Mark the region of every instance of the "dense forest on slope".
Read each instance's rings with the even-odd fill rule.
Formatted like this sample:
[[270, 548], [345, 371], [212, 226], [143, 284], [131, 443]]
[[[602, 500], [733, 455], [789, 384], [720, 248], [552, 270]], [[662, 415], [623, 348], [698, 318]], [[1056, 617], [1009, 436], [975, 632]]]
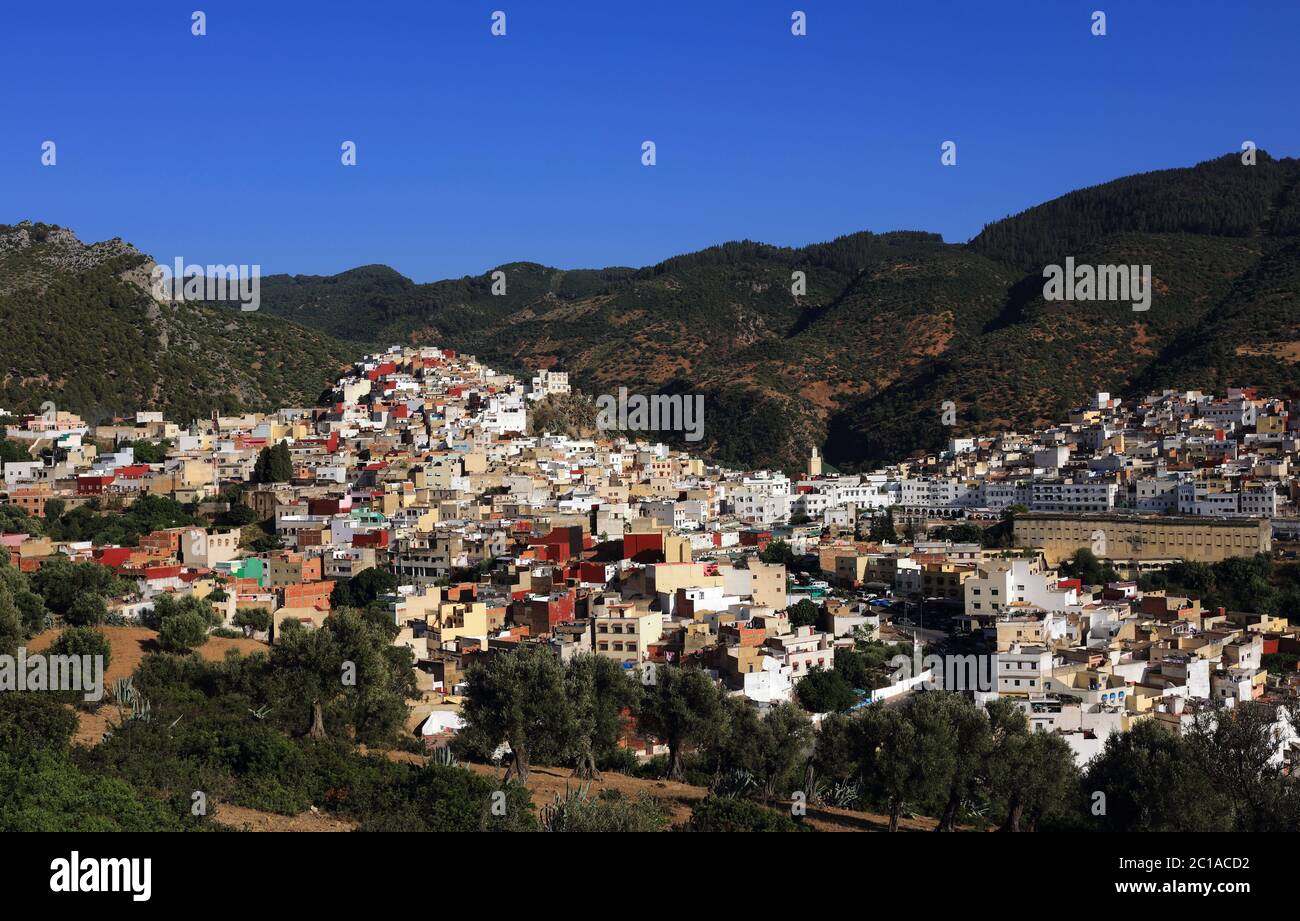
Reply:
[[95, 422], [144, 409], [164, 410], [176, 422], [220, 412], [314, 402], [358, 350], [319, 331], [267, 315], [191, 303], [159, 303], [148, 294], [150, 259], [118, 239], [87, 247], [68, 230], [47, 224], [0, 226], [0, 318], [5, 334], [0, 340], [0, 361], [5, 373], [0, 385], [0, 406], [9, 411], [37, 411], [46, 400]]
[[[799, 249], [733, 241], [647, 267], [562, 270], [526, 262], [506, 263], [480, 275], [418, 285], [385, 265], [364, 266], [333, 276], [270, 276], [263, 279], [261, 315], [162, 315], [161, 324], [176, 335], [152, 374], [130, 361], [130, 385], [105, 373], [142, 331], [161, 322], [132, 312], [150, 310], [117, 284], [120, 267], [108, 262], [61, 278], [46, 302], [29, 290], [15, 302], [10, 254], [0, 247], [0, 309], [18, 319], [28, 360], [11, 365], [3, 398], [12, 401], [48, 376], [76, 397], [69, 404], [115, 410], [128, 394], [171, 400], [191, 411], [206, 399], [297, 401], [321, 389], [346, 351], [393, 343], [450, 345], [516, 374], [551, 367], [569, 371], [575, 386], [594, 397], [627, 386], [632, 393], [704, 393], [704, 441], [689, 446], [732, 464], [801, 467], [812, 444], [844, 471], [941, 445], [948, 437], [1056, 419], [1097, 389], [1130, 396], [1161, 387], [1216, 389], [1249, 384], [1294, 397], [1300, 378], [1300, 161], [1260, 154], [1252, 167], [1233, 154], [1192, 167], [1132, 176], [1073, 192], [989, 225], [967, 244], [952, 244], [925, 232], [858, 233]], [[1136, 311], [1126, 302], [1044, 300], [1042, 269], [1071, 257], [1079, 264], [1151, 265], [1153, 296], [1149, 310]], [[52, 324], [64, 285], [77, 294], [76, 322]], [[957, 425], [941, 425], [943, 402], [956, 404]], [[109, 306], [127, 315], [128, 323], [105, 323]], [[291, 329], [292, 355], [274, 344]], [[221, 386], [209, 387], [208, 364], [215, 365]], [[504, 273], [505, 293], [493, 293], [496, 272]]]

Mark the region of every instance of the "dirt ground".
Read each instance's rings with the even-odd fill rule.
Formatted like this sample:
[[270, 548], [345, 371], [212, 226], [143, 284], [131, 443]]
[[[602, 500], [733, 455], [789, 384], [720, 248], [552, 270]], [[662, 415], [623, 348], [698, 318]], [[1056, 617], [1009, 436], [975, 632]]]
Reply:
[[[612, 772], [604, 772], [601, 778], [590, 782], [589, 792], [593, 795], [604, 789], [616, 790], [627, 796], [647, 795], [662, 799], [669, 808], [672, 824], [688, 821], [693, 804], [707, 794], [706, 788], [672, 781], [637, 778]], [[886, 831], [888, 824], [888, 816], [829, 807], [809, 805], [805, 822], [818, 831]], [[567, 768], [535, 767], [530, 772], [528, 785], [535, 805], [540, 807], [553, 801], [556, 795], [563, 797], [569, 790], [577, 790], [582, 784]], [[910, 818], [902, 817], [899, 824], [901, 831], [933, 831], [937, 823], [935, 819], [924, 817]], [[489, 765], [467, 764], [469, 770], [498, 780], [502, 771]], [[789, 803], [772, 803], [774, 809], [788, 808]]]
[[[285, 816], [219, 801], [214, 822], [244, 831], [259, 832], [342, 832], [355, 830], [357, 823], [321, 812], [310, 810], [294, 816]], [[704, 797], [707, 791], [702, 787], [669, 781], [641, 779], [606, 771], [600, 779], [591, 782], [590, 791], [594, 793], [604, 789], [617, 790], [628, 796], [649, 795], [663, 800], [669, 808], [672, 825], [689, 821], [693, 803]], [[886, 831], [888, 820], [887, 816], [826, 807], [810, 806], [805, 821], [815, 830], [825, 832]], [[534, 767], [530, 773], [529, 786], [534, 804], [540, 807], [571, 790], [576, 790], [581, 784], [566, 768]], [[935, 820], [922, 818], [900, 820], [900, 830], [905, 832], [934, 831]], [[497, 780], [501, 771], [489, 765], [467, 764], [467, 769]], [[408, 752], [389, 751], [386, 756], [398, 761], [418, 763], [424, 759]], [[777, 803], [772, 806], [779, 809], [789, 805]]]
[[[147, 653], [160, 651], [157, 641], [157, 632], [145, 627], [125, 626], [100, 626], [100, 630], [110, 642], [112, 653], [105, 677], [105, 688], [106, 694], [117, 679], [131, 675]], [[267, 644], [253, 639], [241, 638], [232, 639], [213, 636], [194, 652], [209, 661], [219, 661], [223, 659], [227, 650], [236, 649], [242, 656], [257, 651], [270, 651]], [[35, 636], [26, 645], [30, 653], [42, 652], [53, 643], [61, 631], [57, 629], [49, 629]]]
[[346, 832], [355, 830], [357, 826], [355, 822], [331, 816], [325, 813], [309, 811], [293, 816], [286, 816], [222, 802], [218, 802], [216, 814], [210, 819], [215, 823], [244, 831], [261, 832]]
[[100, 744], [111, 723], [121, 719], [118, 708], [109, 703], [92, 712], [83, 710], [67, 705], [78, 716], [78, 726], [72, 737], [73, 743], [92, 748]]

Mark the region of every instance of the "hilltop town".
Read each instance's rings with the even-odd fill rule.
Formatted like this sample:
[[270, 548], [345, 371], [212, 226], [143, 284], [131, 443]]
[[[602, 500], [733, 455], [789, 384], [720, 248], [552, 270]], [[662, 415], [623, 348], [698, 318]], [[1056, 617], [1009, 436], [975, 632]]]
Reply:
[[[1076, 768], [1083, 769], [1113, 737], [1148, 722], [1177, 736], [1194, 730], [1200, 715], [1255, 701], [1293, 701], [1300, 692], [1300, 584], [1295, 563], [1300, 422], [1285, 402], [1244, 388], [1221, 395], [1166, 391], [1129, 406], [1103, 392], [1052, 428], [951, 439], [946, 450], [849, 477], [830, 471], [812, 447], [804, 475], [722, 468], [627, 428], [585, 439], [533, 430], [539, 403], [573, 398], [566, 374], [551, 368], [522, 381], [449, 349], [396, 347], [364, 358], [338, 380], [326, 405], [176, 422], [150, 412], [92, 427], [58, 409], [10, 419], [4, 442], [3, 544], [14, 567], [34, 581], [46, 567], [94, 562], [109, 572], [92, 603], [57, 606], [37, 628], [79, 625], [158, 628], [166, 649], [195, 648], [209, 636], [276, 646], [284, 636], [322, 628], [340, 608], [364, 609], [390, 627], [392, 647], [408, 651], [413, 693], [404, 732], [419, 753], [448, 749], [467, 726], [477, 731], [472, 674], [494, 659], [530, 649], [567, 665], [584, 656], [607, 660], [639, 685], [652, 685], [664, 669], [698, 672], [725, 698], [760, 715], [793, 705], [818, 725], [834, 714], [896, 706], [935, 688], [957, 692], [980, 707], [999, 700], [1022, 713], [1026, 725], [1063, 741]], [[683, 742], [624, 707], [615, 740], [629, 766], [680, 753]], [[1276, 711], [1271, 760], [1285, 773], [1300, 759], [1300, 742], [1283, 708]], [[188, 640], [166, 623], [199, 603], [212, 614]]]

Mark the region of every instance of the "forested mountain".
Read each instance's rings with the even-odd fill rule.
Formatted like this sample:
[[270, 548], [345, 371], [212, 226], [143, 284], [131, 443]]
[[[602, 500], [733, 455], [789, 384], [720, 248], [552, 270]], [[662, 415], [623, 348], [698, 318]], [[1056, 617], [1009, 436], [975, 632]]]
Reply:
[[[579, 387], [595, 395], [625, 384], [634, 391], [702, 391], [706, 395], [704, 448], [715, 457], [738, 463], [800, 466], [812, 444], [822, 445], [828, 460], [843, 470], [942, 444], [947, 437], [1056, 419], [1097, 389], [1129, 394], [1166, 386], [1212, 389], [1253, 384], [1288, 395], [1300, 388], [1300, 162], [1259, 153], [1254, 167], [1231, 155], [1190, 167], [1137, 175], [1073, 192], [988, 226], [968, 244], [952, 244], [922, 232], [860, 233], [795, 250], [746, 241], [724, 244], [641, 269], [559, 270], [528, 263], [505, 264], [506, 294], [492, 295], [491, 273], [420, 285], [378, 265], [330, 277], [274, 276], [264, 280], [263, 309], [359, 342], [446, 342], [515, 372], [553, 366], [568, 370]], [[1080, 264], [1151, 265], [1154, 297], [1148, 311], [1134, 311], [1129, 303], [1044, 300], [1042, 268], [1072, 256]], [[941, 405], [956, 403], [958, 425], [943, 427]], [[791, 293], [794, 272], [804, 272], [807, 293]]]
[[0, 225], [0, 364], [5, 372], [0, 387], [0, 406], [9, 412], [37, 411], [46, 400], [95, 422], [143, 409], [157, 409], [182, 422], [212, 413], [315, 402], [357, 350], [318, 331], [268, 315], [190, 303], [160, 303], [149, 295], [151, 259], [118, 239], [86, 246], [69, 230], [48, 224]]
[[[134, 393], [191, 410], [224, 393], [246, 405], [314, 394], [334, 373], [344, 351], [397, 342], [443, 344], [470, 352], [508, 372], [554, 367], [569, 371], [577, 388], [595, 396], [625, 385], [633, 392], [704, 392], [704, 442], [690, 446], [733, 464], [800, 467], [814, 443], [836, 467], [847, 470], [942, 444], [948, 437], [1056, 419], [1097, 389], [1131, 395], [1166, 386], [1212, 389], [1254, 384], [1286, 396], [1300, 390], [1300, 161], [1259, 155], [1254, 167], [1231, 155], [1190, 167], [1132, 176], [1068, 194], [988, 226], [967, 244], [953, 244], [924, 232], [860, 233], [797, 249], [734, 241], [643, 268], [561, 270], [524, 262], [507, 263], [481, 275], [418, 285], [386, 266], [365, 266], [333, 276], [270, 276], [262, 280], [262, 315], [183, 313], [131, 299], [112, 260], [60, 276], [79, 298], [72, 323], [53, 323], [63, 288], [15, 301], [10, 255], [0, 249], [0, 306], [23, 325], [25, 365], [12, 356], [4, 398], [13, 404], [47, 373], [76, 398], [68, 405], [113, 408]], [[1149, 311], [1134, 311], [1128, 302], [1044, 301], [1042, 268], [1073, 256], [1078, 264], [1151, 265], [1154, 294]], [[172, 338], [152, 374], [131, 362], [131, 385], [110, 375], [106, 351], [121, 356], [135, 336], [156, 342], [161, 324]], [[941, 425], [943, 402], [956, 405], [957, 426]], [[286, 328], [294, 330], [291, 355], [275, 345]], [[504, 272], [505, 294], [493, 294], [493, 272]], [[209, 364], [218, 367], [220, 386], [208, 386]], [[127, 323], [106, 323], [110, 308], [124, 314]], [[247, 370], [260, 335], [260, 365]], [[308, 340], [299, 326], [315, 327], [322, 335]], [[71, 360], [88, 351], [91, 365]]]

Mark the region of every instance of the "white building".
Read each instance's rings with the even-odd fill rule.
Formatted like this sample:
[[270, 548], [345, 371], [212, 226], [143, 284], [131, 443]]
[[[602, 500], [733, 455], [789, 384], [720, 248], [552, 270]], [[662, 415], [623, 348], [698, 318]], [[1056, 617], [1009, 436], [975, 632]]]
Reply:
[[974, 575], [964, 582], [964, 612], [969, 615], [996, 615], [1005, 611], [1009, 605], [1026, 605], [1050, 612], [1064, 611], [1079, 605], [1079, 594], [1075, 588], [1060, 589], [1055, 571], [1039, 571], [1036, 559], [1019, 559], [994, 560], [979, 564]]
[[1051, 675], [1052, 656], [1050, 650], [1041, 646], [1025, 646], [1017, 643], [1012, 645], [1009, 651], [999, 652], [997, 656], [998, 692], [1000, 696], [1027, 696], [1040, 694], [1044, 687], [1044, 680]]
[[1066, 481], [1035, 482], [1032, 487], [1030, 506], [1032, 511], [1055, 512], [1109, 512], [1115, 508], [1118, 485], [1108, 482], [1078, 482]]
[[537, 372], [532, 379], [531, 386], [528, 396], [529, 400], [538, 400], [550, 395], [565, 395], [571, 392], [568, 373], [550, 371], [543, 369]]

